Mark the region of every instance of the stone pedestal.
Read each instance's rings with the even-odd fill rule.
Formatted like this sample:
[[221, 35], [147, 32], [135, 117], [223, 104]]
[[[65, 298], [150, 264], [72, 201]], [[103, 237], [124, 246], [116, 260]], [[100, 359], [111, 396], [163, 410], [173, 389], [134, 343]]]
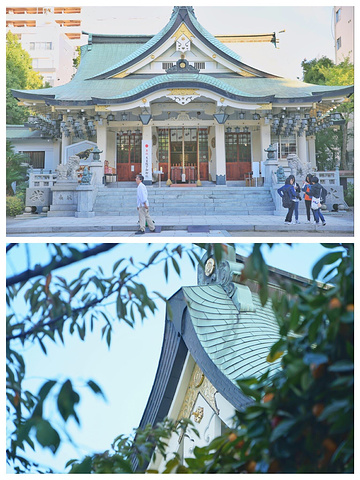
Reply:
[[26, 196], [25, 205], [28, 207], [48, 207], [51, 202], [51, 191], [50, 187], [30, 187], [26, 189]]
[[82, 218], [90, 218], [95, 216], [95, 212], [93, 211], [94, 195], [94, 187], [91, 185], [79, 185], [77, 188], [77, 196], [78, 200], [77, 205], [77, 210], [75, 213], [75, 217]]
[[271, 186], [272, 184], [272, 179], [273, 173], [275, 174], [277, 170], [278, 166], [278, 162], [277, 159], [267, 159], [264, 163], [265, 168], [264, 183], [265, 186]]
[[90, 167], [90, 171], [92, 174], [92, 185], [96, 185], [99, 186], [103, 184], [104, 168], [103, 163], [100, 161], [92, 161], [88, 166]]
[[50, 207], [50, 211], [46, 214], [49, 216], [74, 216], [77, 209], [77, 194], [76, 190], [78, 186], [77, 180], [59, 180], [51, 189], [53, 197], [52, 204]]

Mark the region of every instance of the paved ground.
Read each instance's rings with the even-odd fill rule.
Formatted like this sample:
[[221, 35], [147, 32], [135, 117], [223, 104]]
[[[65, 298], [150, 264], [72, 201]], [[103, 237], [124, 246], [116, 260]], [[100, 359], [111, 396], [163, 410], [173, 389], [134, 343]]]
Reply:
[[326, 226], [319, 226], [305, 223], [305, 217], [299, 218], [301, 223], [296, 225], [284, 225], [284, 217], [271, 215], [249, 216], [199, 216], [195, 215], [183, 216], [169, 216], [155, 217], [156, 233], [151, 233], [147, 231], [145, 235], [134, 235], [138, 227], [136, 214], [130, 217], [110, 216], [87, 218], [63, 217], [24, 216], [14, 219], [7, 219], [7, 237], [124, 237], [145, 238], [148, 242], [150, 238], [165, 237], [258, 237], [266, 236], [293, 237], [326, 237], [341, 236], [352, 237], [354, 233], [353, 211], [342, 213], [325, 213]]

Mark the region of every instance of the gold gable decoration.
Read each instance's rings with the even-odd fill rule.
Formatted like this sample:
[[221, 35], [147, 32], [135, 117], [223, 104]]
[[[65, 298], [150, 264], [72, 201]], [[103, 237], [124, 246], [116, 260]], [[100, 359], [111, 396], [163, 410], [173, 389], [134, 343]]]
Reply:
[[186, 393], [178, 416], [178, 420], [185, 418], [190, 418], [197, 398], [200, 393], [202, 396], [214, 411], [217, 414], [219, 414], [219, 410], [216, 404], [215, 395], [217, 393], [217, 389], [212, 385], [198, 366], [199, 365], [195, 365], [189, 384], [188, 388]]
[[125, 71], [119, 73], [113, 76], [112, 78], [123, 78], [129, 75], [130, 71], [129, 73], [126, 69]]
[[255, 77], [257, 76], [251, 73], [246, 71], [247, 70], [239, 69], [241, 70], [237, 71], [238, 74], [245, 77]]
[[184, 23], [182, 23], [174, 34], [172, 38], [174, 38], [176, 42], [182, 35], [183, 35], [189, 39], [194, 38], [194, 36], [188, 28]]

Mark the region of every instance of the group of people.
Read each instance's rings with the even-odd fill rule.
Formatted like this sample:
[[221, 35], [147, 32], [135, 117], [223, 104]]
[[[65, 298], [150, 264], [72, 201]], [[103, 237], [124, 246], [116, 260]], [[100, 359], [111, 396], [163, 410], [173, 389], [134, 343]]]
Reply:
[[[319, 182], [319, 178], [309, 173], [306, 177], [302, 189], [296, 181], [294, 175], [290, 175], [286, 180], [284, 185], [276, 191], [282, 198], [282, 205], [289, 210], [288, 211], [284, 223], [288, 225], [300, 223], [299, 218], [299, 203], [302, 199], [301, 191], [303, 193], [305, 203], [307, 219], [306, 223], [311, 223], [311, 211], [313, 214], [313, 220], [316, 225], [320, 225], [320, 220], [325, 227], [326, 222], [321, 210], [321, 206], [326, 200], [327, 191]], [[295, 220], [293, 221], [292, 219], [294, 214]]]
[[[306, 177], [302, 189], [296, 181], [294, 175], [290, 175], [286, 180], [284, 185], [276, 191], [282, 198], [282, 204], [288, 211], [284, 223], [288, 225], [293, 224], [299, 224], [299, 203], [302, 199], [301, 191], [305, 201], [307, 219], [307, 223], [311, 223], [311, 212], [313, 213], [314, 223], [319, 225], [321, 220], [323, 226], [327, 225], [321, 211], [321, 204], [325, 202], [327, 191], [319, 182], [319, 179], [309, 173]], [[143, 183], [144, 177], [140, 174], [136, 176], [137, 190], [137, 207], [139, 214], [139, 229], [135, 234], [144, 234], [146, 222], [148, 224], [150, 232], [155, 232], [155, 225], [149, 213], [149, 206], [147, 193], [147, 189]], [[294, 214], [295, 220], [291, 221]]]

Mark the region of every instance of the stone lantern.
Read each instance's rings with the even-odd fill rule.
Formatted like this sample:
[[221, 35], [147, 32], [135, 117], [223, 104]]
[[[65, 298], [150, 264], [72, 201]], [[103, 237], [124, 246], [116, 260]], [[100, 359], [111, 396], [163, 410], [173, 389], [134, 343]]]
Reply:
[[100, 161], [100, 153], [103, 153], [103, 151], [101, 151], [98, 149], [98, 145], [97, 147], [96, 145], [92, 152], [93, 154], [93, 161]]

